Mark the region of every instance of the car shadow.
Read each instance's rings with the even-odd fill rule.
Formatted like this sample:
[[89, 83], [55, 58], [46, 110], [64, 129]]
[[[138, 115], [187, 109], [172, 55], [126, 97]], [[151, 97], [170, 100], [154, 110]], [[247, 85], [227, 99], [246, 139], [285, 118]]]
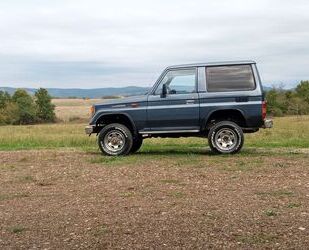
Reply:
[[[196, 155], [197, 156], [223, 156], [221, 157], [233, 156], [237, 157], [238, 156], [254, 156], [261, 155], [261, 152], [255, 148], [245, 149], [236, 154], [226, 154], [228, 155], [213, 153], [210, 149], [204, 148], [206, 149], [195, 149], [185, 150], [174, 147], [176, 148], [174, 149], [169, 148], [165, 151], [163, 146], [162, 149], [149, 149], [143, 150], [143, 149], [133, 154], [128, 155], [131, 156], [188, 156], [188, 155], [192, 156]], [[88, 155], [98, 156], [100, 155], [104, 156], [104, 154], [102, 154], [99, 150], [97, 151], [89, 151], [85, 153]]]

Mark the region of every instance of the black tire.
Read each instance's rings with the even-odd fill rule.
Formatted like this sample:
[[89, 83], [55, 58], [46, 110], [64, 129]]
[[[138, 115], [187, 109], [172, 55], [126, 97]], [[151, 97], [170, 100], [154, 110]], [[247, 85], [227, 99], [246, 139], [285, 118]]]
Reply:
[[102, 153], [106, 155], [113, 156], [118, 156], [125, 155], [129, 154], [133, 144], [133, 137], [131, 131], [125, 126], [121, 124], [115, 123], [107, 125], [100, 131], [100, 132], [98, 136], [98, 141], [99, 147]]
[[141, 147], [143, 142], [143, 140], [142, 136], [139, 135], [134, 138], [132, 147], [130, 151], [130, 153], [134, 153], [138, 151]]
[[212, 151], [212, 152], [216, 153], [225, 154], [234, 154], [240, 151], [243, 145], [244, 141], [244, 137], [242, 129], [235, 123], [230, 121], [222, 121], [215, 124], [211, 127], [209, 132], [208, 135], [208, 139], [209, 145]]

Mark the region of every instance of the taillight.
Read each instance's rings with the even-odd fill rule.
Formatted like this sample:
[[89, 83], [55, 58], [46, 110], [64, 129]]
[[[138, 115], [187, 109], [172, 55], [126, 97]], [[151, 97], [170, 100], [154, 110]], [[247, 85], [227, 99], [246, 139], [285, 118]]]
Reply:
[[267, 111], [267, 103], [268, 102], [264, 101], [262, 103], [262, 119], [265, 120]]

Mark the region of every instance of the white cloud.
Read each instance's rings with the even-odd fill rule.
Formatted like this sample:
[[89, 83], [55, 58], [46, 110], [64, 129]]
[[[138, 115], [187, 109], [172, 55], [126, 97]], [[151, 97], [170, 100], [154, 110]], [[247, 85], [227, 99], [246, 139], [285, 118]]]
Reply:
[[265, 83], [270, 84], [284, 82], [287, 86], [291, 86], [301, 79], [309, 79], [309, 24], [309, 2], [304, 0], [293, 1], [265, 0], [253, 1], [239, 0], [233, 1], [225, 0], [165, 1], [133, 0], [129, 1], [75, 0], [2, 0], [0, 4], [0, 85], [15, 86], [70, 87], [93, 87], [134, 85], [147, 85], [153, 83], [160, 72], [167, 65], [193, 62], [250, 59], [258, 61], [262, 77]]

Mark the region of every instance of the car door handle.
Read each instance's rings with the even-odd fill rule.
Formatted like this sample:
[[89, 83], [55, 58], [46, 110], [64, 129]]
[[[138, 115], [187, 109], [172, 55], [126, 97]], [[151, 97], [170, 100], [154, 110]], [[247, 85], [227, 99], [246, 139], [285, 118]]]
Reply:
[[195, 100], [186, 100], [186, 104], [194, 104], [195, 102]]

